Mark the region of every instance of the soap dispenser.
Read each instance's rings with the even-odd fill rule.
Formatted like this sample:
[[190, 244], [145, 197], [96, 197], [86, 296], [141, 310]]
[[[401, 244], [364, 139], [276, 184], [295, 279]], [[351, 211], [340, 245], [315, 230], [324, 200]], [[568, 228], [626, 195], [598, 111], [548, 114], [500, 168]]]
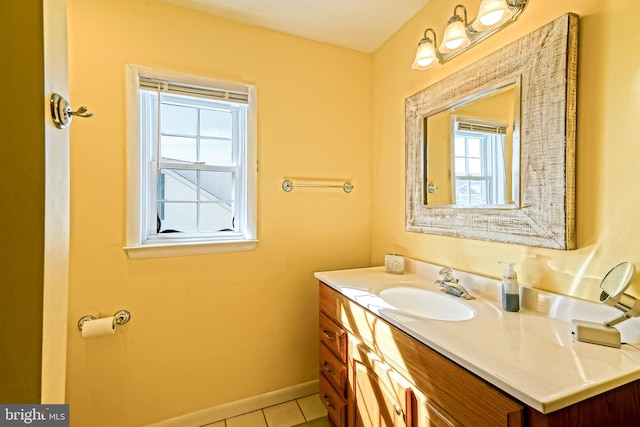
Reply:
[[514, 263], [501, 261], [499, 262], [505, 265], [505, 269], [503, 273], [502, 288], [502, 298], [503, 310], [511, 312], [515, 312], [519, 311], [519, 285], [517, 281], [517, 274], [514, 269]]

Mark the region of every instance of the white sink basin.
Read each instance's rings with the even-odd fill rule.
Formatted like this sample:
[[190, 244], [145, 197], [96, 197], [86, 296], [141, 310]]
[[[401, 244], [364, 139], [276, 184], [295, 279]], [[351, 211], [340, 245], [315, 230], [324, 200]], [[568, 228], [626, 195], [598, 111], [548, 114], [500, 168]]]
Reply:
[[399, 286], [387, 287], [377, 292], [378, 296], [388, 304], [402, 313], [417, 317], [439, 320], [456, 321], [470, 320], [476, 316], [476, 310], [468, 304], [454, 296], [448, 295], [441, 292], [410, 286], [401, 285]]

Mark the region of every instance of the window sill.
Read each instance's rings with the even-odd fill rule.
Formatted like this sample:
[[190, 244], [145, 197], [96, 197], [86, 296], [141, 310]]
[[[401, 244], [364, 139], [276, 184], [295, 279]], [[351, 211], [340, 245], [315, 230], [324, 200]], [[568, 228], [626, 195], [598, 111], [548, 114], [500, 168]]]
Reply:
[[127, 246], [123, 248], [127, 253], [130, 259], [141, 259], [183, 256], [209, 254], [237, 252], [243, 252], [255, 250], [258, 240], [244, 240], [242, 241], [201, 242], [184, 243], [158, 244]]

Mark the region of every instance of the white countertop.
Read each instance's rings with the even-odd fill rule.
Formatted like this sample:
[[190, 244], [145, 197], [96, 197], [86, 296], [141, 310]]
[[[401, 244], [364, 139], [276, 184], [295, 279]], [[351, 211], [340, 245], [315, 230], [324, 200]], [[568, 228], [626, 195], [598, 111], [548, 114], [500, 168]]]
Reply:
[[[406, 315], [388, 307], [375, 293], [388, 286], [405, 285], [439, 290], [435, 283], [440, 267], [405, 258], [406, 266], [404, 275], [389, 274], [379, 267], [322, 272], [315, 273], [315, 277], [426, 345], [533, 408], [543, 413], [549, 413], [640, 378], [640, 350], [624, 343], [621, 349], [574, 341], [571, 334], [571, 318], [602, 323], [620, 316], [622, 312], [612, 307], [522, 287], [521, 292], [521, 310], [515, 313], [503, 311], [501, 303], [501, 284], [499, 280], [454, 271], [454, 275], [475, 299], [466, 301], [478, 313], [473, 319], [461, 321], [442, 321]], [[621, 331], [622, 341], [640, 347], [640, 318], [633, 318], [615, 326]]]

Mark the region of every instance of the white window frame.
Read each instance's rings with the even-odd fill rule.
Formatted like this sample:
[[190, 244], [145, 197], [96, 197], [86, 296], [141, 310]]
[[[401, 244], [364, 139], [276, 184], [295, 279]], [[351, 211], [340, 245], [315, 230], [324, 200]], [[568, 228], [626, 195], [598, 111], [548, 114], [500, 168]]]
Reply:
[[[454, 173], [456, 185], [453, 186], [454, 198], [457, 206], [483, 206], [488, 204], [491, 199], [491, 172], [489, 168], [489, 148], [486, 141], [486, 135], [473, 132], [456, 131], [455, 138], [463, 138], [465, 142], [465, 156], [459, 156], [455, 154], [455, 145], [453, 149], [454, 156]], [[473, 158], [480, 161], [482, 173], [474, 175], [466, 173], [461, 173], [455, 166], [456, 160], [461, 159], [465, 160], [465, 167], [463, 172], [468, 172], [470, 157], [468, 151], [469, 139], [474, 138], [481, 140], [480, 145], [480, 157]], [[468, 203], [459, 203], [457, 191], [457, 185], [458, 181], [466, 181], [470, 187], [473, 181], [482, 183], [484, 188], [483, 193], [483, 197], [480, 203], [472, 203], [471, 200], [467, 200]]]
[[[456, 115], [451, 115], [452, 128], [451, 135], [451, 168], [455, 178], [468, 181], [480, 181], [486, 184], [486, 191], [484, 203], [478, 204], [473, 204], [461, 205], [459, 206], [470, 207], [493, 205], [497, 204], [496, 198], [504, 198], [504, 188], [498, 188], [498, 176], [501, 172], [499, 168], [500, 164], [498, 161], [498, 147], [494, 145], [490, 139], [492, 135], [504, 137], [506, 134], [508, 124], [504, 122], [473, 117], [469, 117]], [[480, 160], [482, 164], [482, 169], [484, 173], [480, 175], [459, 175], [455, 167], [455, 140], [458, 135], [466, 139], [477, 134], [482, 139]], [[452, 185], [452, 200], [457, 200], [457, 194], [456, 185]], [[502, 179], [505, 180], [504, 170], [502, 170]], [[464, 124], [465, 129], [463, 131], [461, 124]], [[464, 156], [467, 162], [468, 156]]]
[[[125, 249], [129, 257], [133, 259], [247, 251], [256, 250], [257, 238], [257, 89], [255, 85], [237, 83], [201, 77], [135, 65], [127, 64], [126, 68], [127, 142], [127, 208], [126, 241]], [[145, 160], [145, 147], [140, 135], [141, 128], [140, 117], [140, 76], [156, 79], [224, 90], [247, 93], [249, 100], [247, 112], [247, 142], [243, 168], [245, 172], [243, 222], [240, 234], [227, 233], [212, 237], [188, 237], [180, 238], [174, 235], [161, 238], [149, 238], [146, 234], [145, 217], [147, 199], [144, 188]]]

